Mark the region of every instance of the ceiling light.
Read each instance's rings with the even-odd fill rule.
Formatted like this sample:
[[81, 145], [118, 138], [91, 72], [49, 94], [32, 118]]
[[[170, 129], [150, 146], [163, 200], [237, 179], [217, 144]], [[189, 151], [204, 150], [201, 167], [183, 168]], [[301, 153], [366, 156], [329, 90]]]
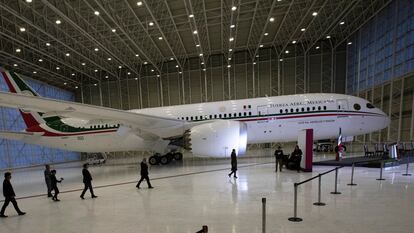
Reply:
[[150, 23], [147, 25], [152, 26], [155, 24], [153, 22], [148, 22]]
[[256, 55], [257, 59], [259, 56], [260, 55]]
[[151, 69], [151, 72], [154, 72], [154, 69]]
[[142, 4], [142, 1], [138, 1], [137, 4], [137, 6], [142, 6], [143, 2]]
[[42, 59], [38, 59], [39, 62], [43, 62], [43, 60]]
[[196, 44], [196, 47], [200, 47], [200, 45], [198, 44]]
[[46, 46], [50, 46], [51, 45], [48, 41], [46, 44]]
[[228, 60], [232, 60], [231, 56], [230, 58], [229, 56]]
[[233, 24], [229, 27], [231, 28], [235, 28], [235, 25]]
[[121, 67], [123, 66], [118, 66], [119, 69], [123, 68]]
[[73, 76], [75, 76], [75, 73], [70, 74]]
[[201, 62], [201, 65], [204, 65], [204, 62]]
[[127, 75], [131, 75], [131, 72], [128, 72]]
[[198, 34], [197, 30], [195, 30], [194, 29], [193, 34]]
[[15, 67], [19, 66], [17, 64], [13, 64], [14, 68]]
[[275, 19], [272, 17], [268, 20], [271, 22], [274, 22]]
[[174, 67], [178, 68], [180, 66], [177, 65]]
[[20, 47], [19, 49], [18, 47], [15, 51], [18, 53], [22, 52], [21, 51]]
[[182, 74], [181, 70], [180, 72], [179, 70], [179, 74]]
[[160, 77], [159, 73], [158, 75], [157, 73], [157, 77]]
[[230, 49], [229, 48], [229, 52], [232, 52], [234, 50]]
[[234, 41], [234, 37], [230, 37], [229, 40], [230, 42]]
[[136, 80], [138, 80], [138, 78], [133, 78]]
[[172, 56], [170, 59], [171, 61], [175, 59], [173, 58]]
[[231, 68], [231, 65], [227, 65], [227, 68]]
[[94, 71], [95, 73], [99, 71], [97, 70], [96, 68]]
[[263, 48], [264, 45], [262, 44], [258, 46], [261, 48]]
[[256, 65], [256, 62], [253, 62], [253, 65]]
[[60, 67], [56, 67], [56, 70], [60, 70]]
[[94, 11], [94, 14], [97, 16], [99, 16], [100, 12], [98, 11]]
[[62, 84], [67, 85], [67, 83], [65, 82]]
[[33, 74], [36, 74], [37, 72], [38, 71], [33, 71]]
[[316, 51], [317, 50], [321, 48], [318, 46], [315, 47]]
[[97, 86], [97, 83], [95, 83], [94, 86]]
[[96, 52], [100, 50], [97, 48], [95, 48], [94, 51], [96, 51]]
[[71, 55], [68, 53], [66, 53], [65, 56], [69, 57]]
[[149, 63], [146, 61], [142, 64], [147, 65]]
[[338, 24], [340, 25], [344, 25], [345, 23], [346, 22], [342, 21]]
[[317, 16], [318, 14], [318, 12], [314, 12], [313, 11], [312, 16]]
[[265, 34], [264, 32], [264, 36], [268, 36], [268, 35], [267, 31]]
[[230, 9], [233, 11], [234, 11], [238, 8], [235, 6], [234, 6]]
[[293, 39], [292, 44], [296, 44], [296, 42], [298, 41], [294, 40]]
[[346, 43], [349, 45], [350, 45], [353, 43], [351, 42]]
[[158, 37], [158, 40], [162, 40], [163, 38], [162, 37]]
[[307, 28], [302, 28], [301, 30], [303, 33], [306, 29]]
[[85, 63], [81, 63], [82, 66], [85, 66], [87, 64]]
[[199, 56], [203, 56], [202, 52], [201, 54], [200, 52]]
[[332, 37], [329, 35], [327, 35], [326, 38], [329, 39]]
[[108, 61], [112, 61], [111, 60], [110, 56], [109, 58], [107, 58]]
[[278, 60], [282, 62], [284, 60], [282, 58]]
[[135, 54], [136, 57], [139, 57], [139, 54]]
[[61, 25], [61, 20], [58, 19], [54, 22], [59, 25], [60, 23]]
[[27, 3], [31, 3], [33, 1], [31, 0], [26, 0]]
[[21, 32], [25, 32], [27, 30], [23, 27], [21, 27], [20, 30]]
[[190, 13], [189, 18], [193, 18], [194, 16], [195, 15], [191, 14]]
[[205, 67], [204, 69], [203, 67], [203, 71], [206, 71]]
[[75, 89], [78, 89], [78, 86], [75, 86]]
[[114, 33], [116, 32], [116, 29], [114, 29], [110, 30]]
[[289, 50], [286, 50], [285, 53], [288, 54], [289, 52]]
[[106, 74], [105, 79], [108, 79], [110, 77], [107, 75]]

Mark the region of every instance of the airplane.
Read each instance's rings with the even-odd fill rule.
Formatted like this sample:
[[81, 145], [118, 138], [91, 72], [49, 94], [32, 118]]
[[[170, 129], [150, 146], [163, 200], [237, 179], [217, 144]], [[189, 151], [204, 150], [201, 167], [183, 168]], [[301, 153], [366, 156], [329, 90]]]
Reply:
[[1, 74], [11, 92], [0, 92], [0, 106], [18, 108], [27, 127], [23, 132], [0, 131], [0, 138], [19, 140], [28, 143], [80, 152], [105, 152], [149, 150], [156, 152], [148, 161], [152, 164], [168, 164], [172, 159], [181, 160], [183, 156], [180, 149], [191, 150], [194, 156], [211, 157], [228, 157], [234, 148], [239, 156], [244, 154], [248, 143], [260, 143], [296, 141], [300, 130], [312, 128], [314, 132], [314, 140], [336, 138], [340, 129], [343, 136], [353, 136], [370, 133], [387, 127], [391, 121], [386, 114], [366, 100], [351, 95], [324, 93], [314, 93], [244, 99], [129, 110], [123, 110], [41, 97], [15, 72], [1, 70]]

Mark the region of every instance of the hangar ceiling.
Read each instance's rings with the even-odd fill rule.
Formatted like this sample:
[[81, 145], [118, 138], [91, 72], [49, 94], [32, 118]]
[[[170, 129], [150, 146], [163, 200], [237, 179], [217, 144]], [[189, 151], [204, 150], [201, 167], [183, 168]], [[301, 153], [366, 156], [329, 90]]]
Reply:
[[[307, 52], [316, 48], [321, 41], [328, 41], [333, 47], [342, 44], [366, 22], [392, 1], [390, 0], [147, 0], [0, 0], [1, 27], [0, 32], [0, 65], [4, 67], [66, 89], [73, 89], [86, 82], [98, 82], [106, 78], [117, 79], [124, 78], [130, 75], [135, 77], [158, 76], [166, 72], [181, 72], [186, 70], [189, 59], [200, 59], [200, 69], [209, 68], [209, 58], [213, 55], [222, 55], [228, 60], [239, 52], [244, 51], [254, 60], [260, 49], [273, 49], [280, 57], [289, 56], [286, 51], [289, 46], [299, 46], [302, 51]], [[175, 68], [166, 70], [166, 66]]]

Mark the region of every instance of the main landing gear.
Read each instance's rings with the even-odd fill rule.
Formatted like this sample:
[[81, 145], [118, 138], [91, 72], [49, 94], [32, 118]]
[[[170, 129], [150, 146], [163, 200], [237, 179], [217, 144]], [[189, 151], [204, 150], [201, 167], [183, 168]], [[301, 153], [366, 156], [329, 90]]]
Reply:
[[169, 152], [168, 154], [162, 155], [158, 153], [155, 154], [149, 158], [149, 163], [152, 165], [156, 165], [160, 164], [165, 165], [171, 162], [173, 159], [177, 161], [181, 161], [183, 158], [183, 154], [180, 152]]

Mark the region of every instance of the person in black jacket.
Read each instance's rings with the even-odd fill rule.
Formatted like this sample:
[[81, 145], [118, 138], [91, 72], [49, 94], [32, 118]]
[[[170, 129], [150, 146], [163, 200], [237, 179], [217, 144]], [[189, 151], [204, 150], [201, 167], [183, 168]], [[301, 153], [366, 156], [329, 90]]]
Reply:
[[292, 153], [290, 158], [289, 159], [290, 169], [295, 169], [298, 171], [296, 172], [300, 172], [301, 167], [300, 166], [302, 156], [302, 152], [298, 145], [296, 145], [294, 151]]
[[276, 149], [274, 154], [276, 162], [275, 164], [276, 168], [275, 166], [275, 171], [276, 173], [279, 165], [279, 171], [282, 172], [282, 167], [284, 162], [283, 160], [284, 156], [283, 151], [281, 148], [281, 146], [278, 146], [277, 151]]
[[50, 169], [50, 165], [46, 164], [45, 166], [44, 175], [45, 181], [47, 188], [47, 193], [48, 197], [53, 197], [51, 193], [52, 188], [51, 185], [51, 181], [50, 177], [51, 173]]
[[136, 186], [139, 190], [140, 189], [140, 185], [143, 180], [145, 179], [147, 183], [149, 189], [152, 189], [153, 187], [150, 182], [148, 174], [148, 166], [146, 162], [146, 158], [143, 158], [142, 162], [140, 164], [141, 168], [140, 175], [141, 173], [141, 177], [139, 181]]
[[5, 210], [6, 208], [10, 202], [12, 203], [18, 215], [25, 215], [26, 213], [21, 211], [19, 208], [15, 199], [15, 193], [12, 186], [10, 181], [11, 177], [11, 173], [9, 172], [7, 172], [4, 174], [5, 178], [3, 184], [3, 194], [5, 198], [5, 200], [0, 212], [0, 217], [4, 218], [9, 216], [4, 215]]
[[52, 170], [51, 173], [50, 177], [51, 181], [51, 189], [54, 190], [54, 197], [53, 195], [52, 200], [56, 201], [60, 201], [57, 197], [59, 193], [59, 190], [57, 186], [57, 183], [61, 183], [63, 179], [64, 178], [60, 178], [60, 180], [57, 180], [56, 175], [56, 170]]
[[92, 199], [93, 198], [97, 198], [98, 197], [94, 194], [92, 186], [92, 177], [88, 170], [88, 164], [84, 164], [83, 166], [82, 175], [83, 173], [83, 178], [84, 188], [81, 195], [80, 196], [81, 199], [84, 199], [84, 195], [87, 190], [89, 189], [91, 194]]
[[231, 155], [231, 173], [228, 174], [228, 175], [230, 178], [232, 174], [234, 174], [234, 178], [238, 178], [236, 174], [237, 170], [237, 157], [235, 149], [233, 149]]

